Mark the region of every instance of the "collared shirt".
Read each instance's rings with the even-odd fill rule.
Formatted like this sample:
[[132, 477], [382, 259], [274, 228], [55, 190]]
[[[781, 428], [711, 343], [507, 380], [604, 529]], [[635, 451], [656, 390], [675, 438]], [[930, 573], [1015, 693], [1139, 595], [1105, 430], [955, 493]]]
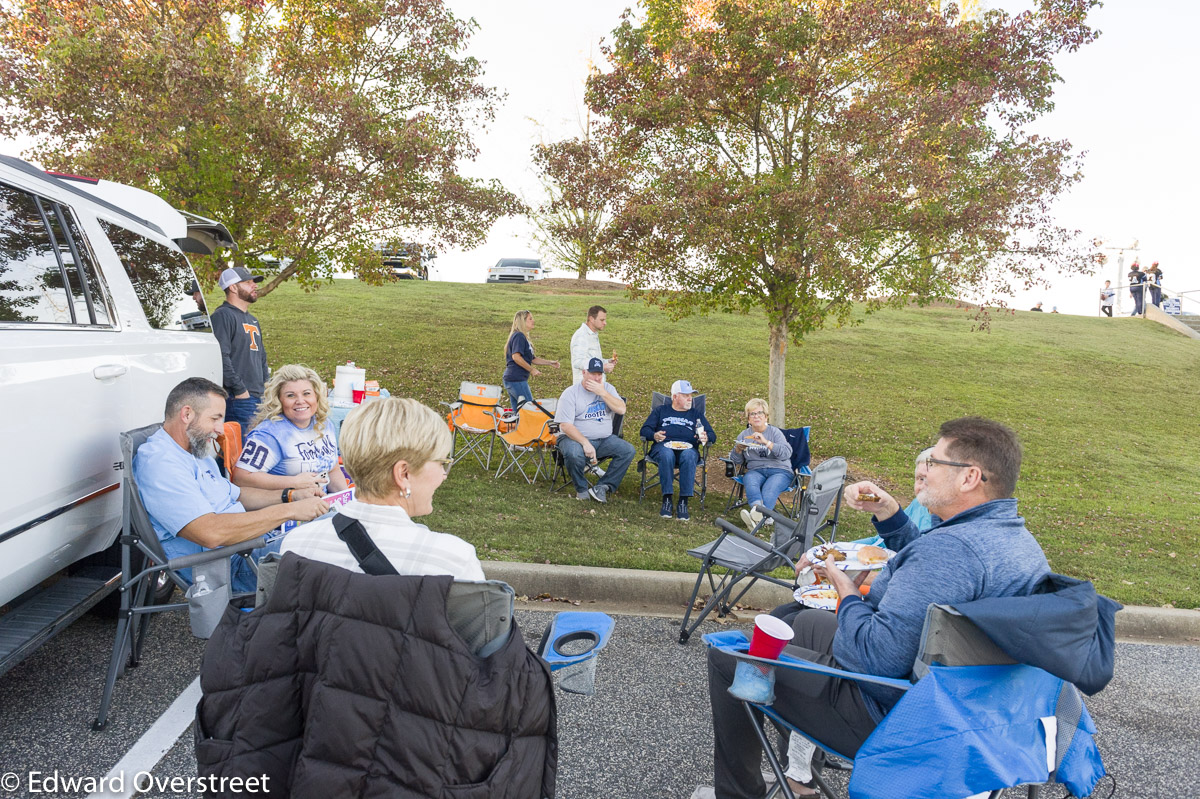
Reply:
[[603, 360], [598, 332], [591, 329], [586, 322], [572, 335], [570, 351], [574, 385], [582, 382], [584, 372], [591, 358], [599, 358]]
[[[481, 581], [486, 580], [474, 546], [453, 535], [434, 532], [424, 525], [414, 522], [402, 507], [371, 504], [355, 500], [341, 507], [338, 512], [361, 522], [371, 539], [401, 575], [450, 575], [458, 580]], [[298, 555], [361, 573], [362, 569], [345, 543], [339, 539], [331, 515], [301, 526], [290, 532], [282, 542], [281, 553], [294, 552]]]
[[246, 511], [239, 501], [240, 489], [221, 476], [215, 460], [211, 458], [198, 459], [172, 439], [165, 430], [160, 429], [147, 439], [134, 457], [133, 468], [140, 495], [166, 555], [171, 558], [205, 551], [199, 544], [177, 536], [179, 531], [195, 519], [211, 513], [240, 513]]

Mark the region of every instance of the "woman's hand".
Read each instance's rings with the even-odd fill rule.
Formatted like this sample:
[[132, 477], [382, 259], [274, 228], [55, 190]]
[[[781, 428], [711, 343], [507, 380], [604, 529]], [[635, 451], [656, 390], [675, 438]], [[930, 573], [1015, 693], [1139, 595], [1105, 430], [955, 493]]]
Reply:
[[324, 475], [311, 472], [303, 472], [296, 475], [292, 478], [292, 486], [296, 488], [313, 489], [318, 492], [322, 492], [325, 486], [329, 481], [327, 475]]
[[530, 371], [530, 377], [536, 377], [542, 375], [541, 371], [534, 367]]
[[769, 439], [763, 434], [758, 432], [753, 432], [748, 438], [748, 439], [765, 446], [769, 443]]

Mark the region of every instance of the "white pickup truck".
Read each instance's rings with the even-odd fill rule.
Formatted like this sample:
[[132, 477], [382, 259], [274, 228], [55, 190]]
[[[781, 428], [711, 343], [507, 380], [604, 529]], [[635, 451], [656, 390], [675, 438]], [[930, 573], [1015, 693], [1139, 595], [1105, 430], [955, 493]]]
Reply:
[[221, 352], [207, 325], [207, 316], [190, 294], [195, 275], [183, 252], [208, 253], [218, 246], [236, 246], [221, 224], [179, 212], [155, 195], [129, 186], [44, 172], [19, 159], [0, 155], [0, 474], [4, 475], [5, 512], [0, 515], [0, 674], [113, 590], [120, 572], [114, 544], [120, 528], [122, 459], [118, 433], [161, 420], [167, 392], [184, 377], [203, 376], [221, 383]]

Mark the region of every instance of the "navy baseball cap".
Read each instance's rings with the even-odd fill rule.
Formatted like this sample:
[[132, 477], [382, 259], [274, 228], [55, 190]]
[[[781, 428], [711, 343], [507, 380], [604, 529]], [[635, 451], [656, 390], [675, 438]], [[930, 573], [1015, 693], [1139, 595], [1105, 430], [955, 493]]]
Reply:
[[604, 362], [599, 358], [591, 358], [588, 363], [586, 371], [590, 373], [604, 373]]

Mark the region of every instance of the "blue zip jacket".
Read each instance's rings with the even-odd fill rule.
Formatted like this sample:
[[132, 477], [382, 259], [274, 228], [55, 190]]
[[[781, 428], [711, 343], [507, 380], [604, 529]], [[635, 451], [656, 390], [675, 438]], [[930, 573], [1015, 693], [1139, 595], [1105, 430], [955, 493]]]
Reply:
[[[1017, 500], [1010, 498], [989, 501], [953, 516], [923, 534], [902, 511], [874, 526], [889, 548], [899, 552], [878, 575], [864, 601], [846, 600], [838, 607], [838, 628], [832, 652], [839, 665], [850, 671], [907, 679], [911, 674], [928, 605], [935, 602], [954, 606], [984, 598], [1030, 594], [1051, 569], [1040, 547], [1017, 512]], [[902, 695], [896, 690], [863, 684], [861, 688], [866, 708], [878, 722]]]

